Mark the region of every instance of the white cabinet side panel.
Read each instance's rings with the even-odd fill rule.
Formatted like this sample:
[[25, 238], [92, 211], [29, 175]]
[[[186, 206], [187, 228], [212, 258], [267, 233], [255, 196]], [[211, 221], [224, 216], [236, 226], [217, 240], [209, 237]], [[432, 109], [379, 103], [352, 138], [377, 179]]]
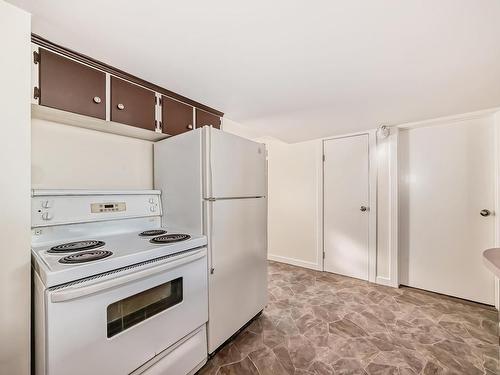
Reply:
[[202, 199], [202, 176], [201, 129], [192, 131], [155, 143], [154, 148], [154, 187], [162, 191], [162, 204], [164, 219], [164, 225], [196, 233], [203, 234]]
[[4, 1], [0, 1], [0, 30], [2, 49], [0, 61], [0, 105], [2, 116], [1, 123], [2, 135], [0, 139], [0, 158], [2, 165], [0, 188], [0, 203], [2, 215], [0, 221], [3, 236], [0, 252], [2, 259], [0, 278], [0, 297], [1, 303], [0, 324], [0, 374], [28, 374], [30, 370], [30, 204], [31, 176], [30, 172], [31, 152], [30, 148], [31, 140], [30, 119], [31, 107], [31, 69], [32, 55], [30, 37], [30, 14]]

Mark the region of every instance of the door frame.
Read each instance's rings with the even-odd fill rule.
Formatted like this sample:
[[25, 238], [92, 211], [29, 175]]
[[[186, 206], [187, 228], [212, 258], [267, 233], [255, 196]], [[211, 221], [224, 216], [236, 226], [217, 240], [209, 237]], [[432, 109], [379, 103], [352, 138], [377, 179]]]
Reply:
[[368, 136], [368, 184], [369, 198], [368, 205], [369, 209], [368, 232], [368, 282], [376, 282], [377, 243], [377, 171], [376, 148], [376, 130], [370, 130], [368, 131], [352, 133], [339, 136], [330, 137], [322, 139], [321, 150], [321, 167], [319, 171], [321, 184], [319, 184], [320, 210], [318, 210], [320, 215], [318, 222], [321, 223], [319, 230], [320, 232], [318, 238], [320, 244], [318, 244], [318, 256], [320, 269], [325, 272], [324, 257], [325, 253], [324, 238], [324, 227], [325, 223], [324, 216], [324, 187], [325, 165], [324, 161], [325, 149], [325, 142], [331, 140], [355, 137], [364, 135]]

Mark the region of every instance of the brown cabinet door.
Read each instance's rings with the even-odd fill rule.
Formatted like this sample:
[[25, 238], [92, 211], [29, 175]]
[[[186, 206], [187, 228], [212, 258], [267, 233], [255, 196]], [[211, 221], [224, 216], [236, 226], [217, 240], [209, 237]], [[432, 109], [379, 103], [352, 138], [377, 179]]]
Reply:
[[189, 130], [193, 129], [193, 107], [173, 99], [163, 96], [162, 99], [162, 132], [171, 135], [180, 134]]
[[220, 129], [220, 126], [221, 122], [220, 117], [205, 111], [196, 108], [196, 128], [202, 127], [207, 125], [211, 125], [215, 128]]
[[154, 92], [115, 77], [111, 77], [111, 121], [117, 122], [134, 126], [149, 130], [155, 130], [155, 94]]
[[105, 119], [106, 115], [106, 78], [105, 73], [48, 51], [44, 49], [40, 49], [39, 76], [39, 83], [40, 93], [39, 104], [45, 106], [98, 118]]

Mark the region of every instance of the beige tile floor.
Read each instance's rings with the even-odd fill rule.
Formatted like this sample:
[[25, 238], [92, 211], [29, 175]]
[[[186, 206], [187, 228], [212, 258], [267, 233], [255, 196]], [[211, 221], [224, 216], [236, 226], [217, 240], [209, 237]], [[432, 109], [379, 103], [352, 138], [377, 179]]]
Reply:
[[498, 313], [493, 308], [411, 288], [389, 288], [342, 276], [314, 271], [274, 262], [269, 262], [269, 303], [262, 315], [219, 351], [200, 371], [200, 375], [213, 374], [322, 374], [499, 374]]

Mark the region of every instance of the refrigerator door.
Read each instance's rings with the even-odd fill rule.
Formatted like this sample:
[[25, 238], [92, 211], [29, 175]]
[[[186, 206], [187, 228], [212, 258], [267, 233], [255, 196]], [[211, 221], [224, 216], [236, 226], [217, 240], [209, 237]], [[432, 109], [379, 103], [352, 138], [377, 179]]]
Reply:
[[208, 345], [209, 353], [213, 352], [222, 344], [265, 307], [267, 300], [267, 205], [266, 198], [250, 198], [246, 199], [227, 199], [212, 201], [206, 201], [207, 228], [209, 240], [209, 267], [214, 271], [209, 273], [209, 304]]
[[254, 142], [211, 127], [205, 127], [205, 179], [204, 198], [262, 197], [266, 195], [267, 177], [266, 149], [264, 144]]

